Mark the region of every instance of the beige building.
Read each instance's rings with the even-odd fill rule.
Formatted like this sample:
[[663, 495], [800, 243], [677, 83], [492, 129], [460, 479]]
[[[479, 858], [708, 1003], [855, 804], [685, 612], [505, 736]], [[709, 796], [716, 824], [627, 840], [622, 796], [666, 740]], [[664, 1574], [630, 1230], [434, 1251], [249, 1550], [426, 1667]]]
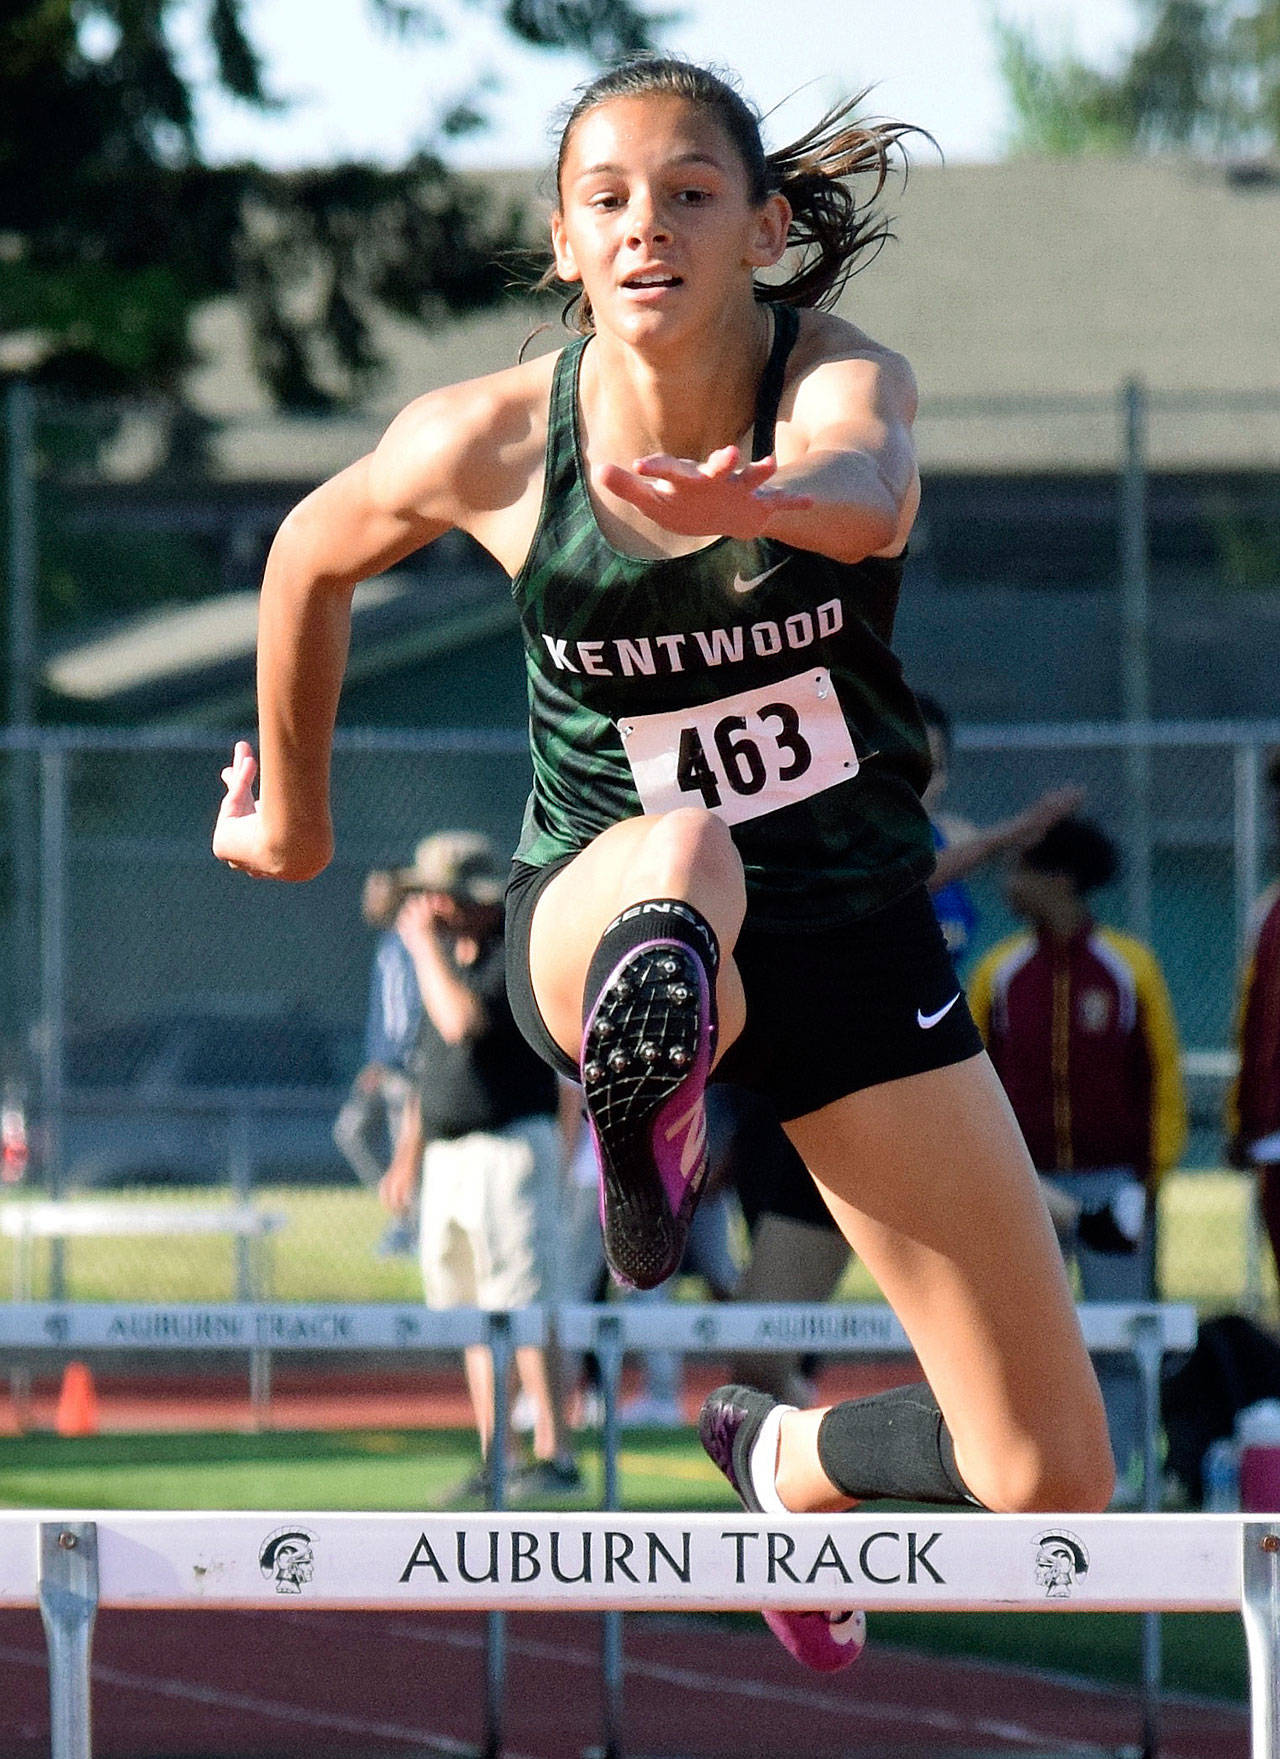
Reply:
[[[1183, 665], [1166, 615], [1160, 656], [1174, 671], [1156, 699], [1176, 713], [1246, 713], [1267, 695], [1278, 649], [1267, 586], [1280, 568], [1280, 179], [1191, 162], [1095, 158], [941, 167], [924, 147], [914, 170], [885, 193], [897, 236], [846, 288], [839, 310], [912, 360], [921, 387], [920, 444], [926, 503], [914, 537], [910, 606], [926, 684], [945, 669], [951, 699], [975, 717], [1036, 717], [1051, 695], [1064, 717], [1104, 717], [1119, 710], [1107, 655], [1118, 640], [1086, 594], [1112, 595], [1117, 574], [1116, 479], [1121, 459], [1120, 388], [1136, 378], [1150, 391], [1153, 548], [1164, 588], [1185, 591], [1193, 664]], [[388, 368], [359, 414], [315, 420], [279, 416], [252, 372], [243, 316], [230, 301], [207, 308], [199, 321], [192, 397], [215, 422], [214, 480], [176, 485], [148, 477], [155, 441], [141, 422], [123, 435], [93, 518], [139, 529], [202, 529], [220, 545], [229, 591], [224, 598], [161, 612], [72, 646], [49, 664], [45, 683], [73, 713], [232, 721], [251, 712], [256, 575], [270, 534], [293, 498], [370, 447], [394, 412], [423, 390], [511, 365], [532, 331], [534, 350], [558, 345], [558, 305], [514, 297], [505, 309], [433, 326], [382, 322], [375, 336]], [[361, 592], [345, 712], [352, 719], [521, 721], [514, 606], [494, 568], [461, 542], [447, 542]], [[1010, 626], [1009, 599], [1075, 644], [1097, 643], [1096, 661], [1014, 692], [1011, 667], [987, 662]], [[1212, 619], [1220, 653], [1211, 667], [1194, 598], [1209, 583], [1244, 587], [1229, 632]], [[541, 237], [547, 209], [532, 175], [494, 180], [500, 193], [528, 201], [532, 234]], [[978, 642], [963, 637], [985, 613], [991, 628]]]
[[[1150, 461], [1158, 468], [1277, 467], [1280, 454], [1280, 177], [1188, 161], [1103, 158], [940, 166], [924, 143], [906, 182], [896, 179], [885, 195], [898, 237], [846, 288], [839, 310], [911, 359], [921, 386], [920, 444], [924, 469], [1004, 471], [1103, 469], [1116, 457], [1115, 397], [1125, 380], [1140, 379], [1153, 394]], [[321, 476], [350, 459], [403, 403], [425, 389], [510, 365], [532, 330], [552, 320], [531, 346], [553, 347], [559, 335], [557, 309], [516, 299], [504, 310], [431, 328], [384, 323], [377, 333], [389, 370], [359, 420], [289, 421], [276, 418], [250, 370], [243, 321], [230, 303], [208, 309], [196, 336], [205, 361], [190, 382], [199, 406], [226, 424], [219, 457], [226, 474], [239, 478]], [[536, 177], [501, 180], [528, 202], [535, 235], [548, 208]], [[1062, 409], [1010, 407], [1011, 400], [1062, 400]]]

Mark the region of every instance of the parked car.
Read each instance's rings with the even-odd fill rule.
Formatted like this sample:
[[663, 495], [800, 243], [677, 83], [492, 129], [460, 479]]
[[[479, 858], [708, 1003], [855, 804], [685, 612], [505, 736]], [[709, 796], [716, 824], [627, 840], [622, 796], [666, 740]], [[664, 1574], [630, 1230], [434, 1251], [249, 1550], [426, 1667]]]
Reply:
[[361, 1058], [360, 1028], [319, 1021], [301, 1013], [260, 1016], [176, 1012], [146, 1016], [72, 1032], [63, 1046], [63, 1101], [57, 1130], [63, 1189], [146, 1183], [217, 1184], [346, 1182], [352, 1176], [332, 1140], [332, 1124]]

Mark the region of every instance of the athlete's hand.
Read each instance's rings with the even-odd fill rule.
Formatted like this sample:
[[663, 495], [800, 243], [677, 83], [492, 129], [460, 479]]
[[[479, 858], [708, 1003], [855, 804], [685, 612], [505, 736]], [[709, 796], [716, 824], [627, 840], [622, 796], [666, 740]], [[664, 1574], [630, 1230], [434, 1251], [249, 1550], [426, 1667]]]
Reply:
[[778, 466], [774, 457], [744, 463], [739, 448], [730, 445], [711, 454], [703, 463], [659, 453], [636, 461], [631, 471], [614, 464], [603, 465], [598, 476], [602, 487], [638, 508], [662, 528], [689, 536], [727, 536], [747, 541], [761, 536], [775, 513], [805, 510], [813, 505], [812, 496], [768, 485]]
[[235, 744], [231, 763], [220, 772], [225, 792], [219, 808], [211, 845], [215, 857], [237, 870], [261, 875], [265, 870], [260, 846], [262, 826], [253, 789], [257, 773], [257, 762], [251, 747], [245, 740]]
[[220, 805], [211, 844], [214, 856], [231, 867], [254, 876], [288, 880], [309, 880], [325, 866], [329, 857], [328, 841], [317, 841], [314, 848], [286, 846], [283, 851], [269, 833], [253, 789], [258, 767], [252, 748], [245, 740], [236, 743], [231, 763], [220, 772], [226, 791]]

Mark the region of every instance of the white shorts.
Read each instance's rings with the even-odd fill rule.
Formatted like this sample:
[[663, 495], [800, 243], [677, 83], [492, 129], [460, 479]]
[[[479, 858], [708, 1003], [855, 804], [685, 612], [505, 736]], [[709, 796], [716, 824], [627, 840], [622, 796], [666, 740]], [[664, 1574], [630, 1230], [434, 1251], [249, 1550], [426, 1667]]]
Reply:
[[478, 1307], [488, 1310], [514, 1309], [556, 1298], [555, 1277], [560, 1168], [560, 1134], [554, 1118], [539, 1116], [518, 1120], [496, 1132], [477, 1132], [455, 1140], [431, 1142], [424, 1155], [421, 1201], [420, 1256], [426, 1304], [432, 1308]]

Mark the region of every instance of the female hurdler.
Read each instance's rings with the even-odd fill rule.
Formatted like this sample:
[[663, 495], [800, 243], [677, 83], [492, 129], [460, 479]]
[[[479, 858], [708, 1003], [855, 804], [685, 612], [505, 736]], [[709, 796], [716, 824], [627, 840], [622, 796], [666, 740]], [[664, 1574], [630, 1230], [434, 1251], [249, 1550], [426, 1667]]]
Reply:
[[[701, 1416], [703, 1443], [751, 1509], [835, 1511], [876, 1495], [1000, 1510], [1094, 1511], [1107, 1505], [1113, 1472], [1102, 1407], [1033, 1169], [961, 995], [924, 889], [933, 851], [920, 796], [929, 775], [925, 730], [889, 645], [905, 547], [920, 495], [911, 437], [916, 391], [906, 362], [823, 309], [883, 228], [842, 179], [868, 171], [878, 192], [900, 126], [856, 127], [842, 108], [792, 147], [766, 157], [753, 112], [721, 78], [679, 61], [642, 57], [584, 89], [561, 136], [549, 276], [576, 292], [580, 337], [558, 353], [420, 397], [396, 419], [377, 448], [307, 497], [283, 522], [266, 566], [259, 627], [260, 780], [249, 745], [236, 746], [213, 843], [218, 857], [255, 875], [307, 880], [330, 859], [329, 761], [354, 586], [454, 527], [470, 532], [509, 573], [525, 631], [535, 783], [508, 893], [509, 991], [523, 1030], [558, 1069], [582, 1081], [599, 1157], [605, 1247], [618, 1277], [645, 1287], [672, 1273], [705, 1172], [703, 1089], [711, 1067], [770, 1096], [838, 1222], [905, 1326], [928, 1382], [826, 1409], [796, 1410], [737, 1386], [712, 1394]], [[811, 1667], [843, 1666], [862, 1646], [860, 1614], [770, 1614], [781, 1641]]]

